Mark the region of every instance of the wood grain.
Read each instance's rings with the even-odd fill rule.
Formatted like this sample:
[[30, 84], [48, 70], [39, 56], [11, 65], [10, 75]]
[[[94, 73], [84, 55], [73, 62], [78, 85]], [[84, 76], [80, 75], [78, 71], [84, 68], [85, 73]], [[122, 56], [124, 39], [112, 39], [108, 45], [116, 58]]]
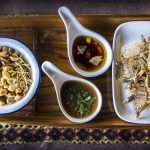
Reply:
[[[30, 105], [24, 108], [24, 110], [14, 114], [8, 115], [0, 116], [0, 122], [16, 124], [44, 125], [51, 126], [67, 127], [86, 128], [139, 128], [139, 124], [138, 125], [132, 124], [125, 122], [118, 118], [114, 110], [112, 97], [111, 72], [111, 68], [104, 74], [98, 77], [94, 78], [86, 78], [96, 84], [102, 93], [103, 97], [103, 103], [102, 110], [98, 116], [92, 121], [81, 125], [72, 123], [64, 117], [62, 113], [59, 108], [56, 97], [55, 91], [52, 83], [45, 74], [41, 71], [41, 83], [40, 88], [37, 94], [36, 100], [34, 100], [34, 105]], [[69, 62], [67, 54], [66, 41], [66, 33], [65, 28], [61, 20], [58, 16], [52, 15], [45, 16], [18, 16], [0, 17], [0, 30], [14, 30], [18, 29], [25, 30], [31, 30], [35, 31], [34, 38], [36, 40], [35, 45], [37, 56], [39, 60], [40, 64], [46, 60], [50, 61], [60, 68], [63, 71], [72, 75], [81, 77], [72, 68]], [[124, 22], [134, 20], [150, 20], [150, 16], [122, 15], [77, 15], [78, 19], [83, 25], [92, 30], [103, 35], [110, 43], [112, 46], [113, 35], [115, 30], [118, 25]], [[17, 36], [17, 38], [24, 41], [27, 45], [31, 46], [31, 42], [33, 40], [30, 35], [24, 38], [24, 34], [20, 32], [20, 36]], [[145, 128], [149, 128], [150, 126], [146, 125], [142, 125], [140, 127]], [[43, 38], [46, 32], [48, 37]], [[6, 34], [6, 32], [0, 33], [1, 35]]]

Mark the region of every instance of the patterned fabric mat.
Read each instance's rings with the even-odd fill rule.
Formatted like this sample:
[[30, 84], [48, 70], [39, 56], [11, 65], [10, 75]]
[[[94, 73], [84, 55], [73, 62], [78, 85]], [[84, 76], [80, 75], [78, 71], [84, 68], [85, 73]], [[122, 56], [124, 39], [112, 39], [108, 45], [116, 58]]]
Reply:
[[146, 130], [134, 129], [106, 129], [87, 129], [67, 128], [58, 128], [43, 126], [35, 126], [19, 125], [1, 124], [0, 127], [0, 144], [11, 144], [33, 142], [48, 142], [50, 143], [55, 141], [71, 143], [122, 143], [126, 142], [131, 143], [150, 143], [150, 130], [144, 129]]

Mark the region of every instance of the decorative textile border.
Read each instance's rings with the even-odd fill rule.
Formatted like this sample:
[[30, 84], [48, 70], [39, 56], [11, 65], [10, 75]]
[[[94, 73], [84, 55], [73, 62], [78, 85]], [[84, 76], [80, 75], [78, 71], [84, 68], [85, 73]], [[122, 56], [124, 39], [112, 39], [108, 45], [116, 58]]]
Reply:
[[33, 142], [52, 142], [59, 141], [57, 142], [77, 143], [121, 143], [125, 142], [132, 143], [150, 143], [150, 130], [144, 129], [145, 130], [139, 129], [105, 129], [101, 128], [97, 129], [90, 129], [92, 128], [87, 129], [67, 128], [59, 128], [43, 126], [37, 126], [17, 125], [1, 124], [0, 127], [0, 144], [9, 144]]

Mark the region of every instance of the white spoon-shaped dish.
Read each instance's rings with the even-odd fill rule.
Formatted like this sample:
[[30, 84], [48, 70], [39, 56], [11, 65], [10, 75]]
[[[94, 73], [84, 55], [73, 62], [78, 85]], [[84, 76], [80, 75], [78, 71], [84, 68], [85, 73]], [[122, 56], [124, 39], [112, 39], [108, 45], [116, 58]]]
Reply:
[[[105, 38], [101, 35], [95, 32], [88, 29], [81, 25], [69, 9], [65, 7], [60, 7], [58, 11], [58, 12], [64, 23], [66, 28], [67, 34], [67, 45], [69, 60], [72, 66], [76, 72], [83, 76], [88, 77], [94, 77], [102, 74], [110, 67], [112, 60], [112, 50], [109, 44]], [[72, 47], [75, 39], [80, 36], [88, 36], [98, 40], [105, 48], [106, 52], [106, 61], [104, 65], [99, 69], [98, 70], [89, 72], [81, 69], [77, 66], [73, 58], [72, 51]]]
[[[98, 88], [92, 83], [91, 82], [84, 79], [72, 76], [67, 74], [63, 72], [54, 65], [51, 63], [47, 61], [45, 61], [42, 65], [42, 69], [45, 73], [52, 81], [54, 85], [56, 93], [59, 106], [63, 114], [71, 121], [77, 123], [82, 123], [87, 122], [93, 119], [97, 116], [101, 109], [102, 105], [102, 96]], [[69, 115], [64, 108], [62, 103], [61, 96], [61, 89], [63, 84], [68, 81], [77, 81], [83, 83], [84, 83], [89, 86], [95, 91], [97, 98], [98, 101], [97, 106], [94, 112], [90, 115], [84, 118], [75, 118]]]

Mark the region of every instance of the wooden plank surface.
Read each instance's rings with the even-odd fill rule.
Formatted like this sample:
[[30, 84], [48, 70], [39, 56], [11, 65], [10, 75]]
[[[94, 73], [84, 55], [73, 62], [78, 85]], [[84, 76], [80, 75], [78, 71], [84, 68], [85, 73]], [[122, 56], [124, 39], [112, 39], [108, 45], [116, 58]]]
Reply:
[[[88, 123], [82, 124], [76, 124], [72, 123], [64, 117], [62, 113], [59, 108], [57, 101], [55, 92], [52, 83], [45, 74], [41, 71], [41, 85], [36, 98], [34, 102], [34, 108], [29, 108], [22, 116], [17, 113], [9, 115], [0, 116], [0, 122], [18, 124], [42, 125], [53, 126], [65, 127], [88, 128], [98, 128], [102, 127], [107, 128], [139, 128], [139, 125], [131, 124], [123, 121], [117, 117], [114, 110], [112, 96], [111, 73], [111, 66], [108, 71], [104, 74], [98, 77], [94, 78], [86, 78], [96, 84], [102, 93], [103, 97], [103, 103], [102, 110], [98, 116], [92, 121]], [[0, 30], [9, 29], [20, 29], [24, 30], [31, 29], [37, 32], [34, 38], [37, 40], [36, 49], [37, 56], [39, 60], [40, 64], [46, 60], [53, 62], [57, 66], [63, 71], [72, 75], [81, 77], [72, 68], [69, 62], [67, 54], [66, 41], [66, 33], [65, 28], [61, 20], [58, 16], [53, 15], [49, 16], [18, 16], [0, 17]], [[79, 21], [86, 27], [103, 35], [110, 43], [112, 46], [113, 35], [115, 30], [118, 25], [124, 22], [134, 20], [150, 20], [150, 16], [146, 16], [142, 15], [140, 16], [132, 15], [126, 16], [128, 15], [77, 15]], [[30, 35], [25, 42], [28, 46], [31, 41]], [[142, 125], [141, 128], [149, 128], [150, 126], [146, 125]], [[46, 32], [48, 36], [43, 40], [42, 39]], [[18, 38], [22, 40], [23, 34], [21, 34]], [[31, 111], [35, 108], [35, 112]]]

